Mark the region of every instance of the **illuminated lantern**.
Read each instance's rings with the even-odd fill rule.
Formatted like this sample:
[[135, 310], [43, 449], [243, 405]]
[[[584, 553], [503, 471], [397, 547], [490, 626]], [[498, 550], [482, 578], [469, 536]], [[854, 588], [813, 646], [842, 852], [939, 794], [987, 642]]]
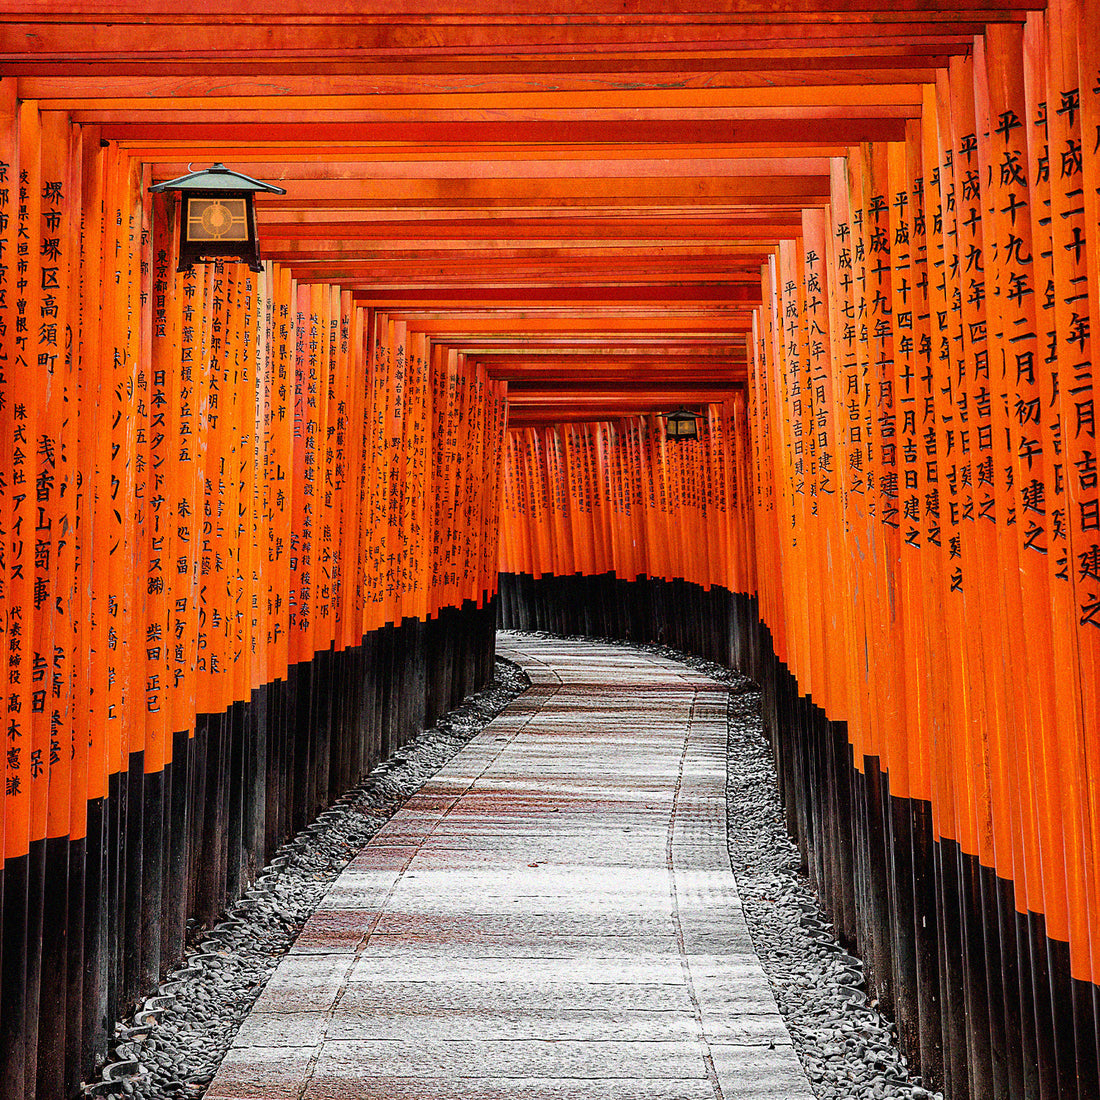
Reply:
[[666, 415], [666, 438], [680, 440], [694, 440], [698, 438], [697, 427], [697, 414], [681, 408]]
[[179, 255], [178, 272], [190, 271], [195, 262], [218, 259], [235, 259], [248, 263], [252, 271], [262, 271], [256, 232], [254, 194], [259, 191], [285, 195], [285, 189], [249, 177], [217, 163], [210, 168], [150, 186], [150, 192], [180, 192]]

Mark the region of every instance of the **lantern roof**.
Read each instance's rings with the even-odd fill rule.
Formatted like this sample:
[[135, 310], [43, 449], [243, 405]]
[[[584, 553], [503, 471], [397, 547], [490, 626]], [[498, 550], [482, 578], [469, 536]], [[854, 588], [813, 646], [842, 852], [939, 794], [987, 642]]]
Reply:
[[268, 192], [278, 194], [286, 194], [285, 189], [253, 178], [228, 168], [218, 161], [208, 169], [193, 172], [175, 179], [152, 185], [149, 192], [182, 191]]

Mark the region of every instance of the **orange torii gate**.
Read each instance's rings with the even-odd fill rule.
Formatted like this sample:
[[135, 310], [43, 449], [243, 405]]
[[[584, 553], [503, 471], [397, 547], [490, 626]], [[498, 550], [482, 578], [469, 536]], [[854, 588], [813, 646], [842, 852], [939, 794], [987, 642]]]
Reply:
[[[490, 673], [496, 537], [494, 480], [504, 423], [503, 387], [483, 369], [328, 283], [301, 283], [277, 263], [256, 274], [233, 262], [176, 274], [168, 202], [147, 194], [148, 175], [113, 143], [87, 146], [67, 118], [10, 103], [4, 126], [9, 212], [4, 220], [6, 254], [27, 260], [7, 267], [3, 279], [7, 358], [0, 423], [10, 471], [3, 502], [9, 541], [3, 587], [6, 647], [4, 1018], [6, 1095], [63, 1095], [104, 1037], [103, 1028], [182, 951], [185, 917], [215, 917], [275, 847], [367, 769]], [[442, 660], [441, 634], [462, 628], [470, 651]], [[438, 493], [451, 503], [446, 517], [428, 506]], [[380, 705], [392, 688], [401, 705]]]
[[[138, 0], [28, 0], [0, 14], [0, 637], [5, 638], [4, 868], [0, 984], [0, 1091], [13, 1098], [64, 1096], [93, 1064], [110, 1022], [181, 953], [186, 918], [210, 921], [290, 830], [489, 671], [500, 535], [503, 621], [668, 640], [747, 669], [762, 682], [790, 825], [846, 944], [859, 947], [915, 1065], [952, 1096], [1088, 1097], [1097, 1094], [1097, 656], [1100, 592], [1090, 320], [1098, 291], [1100, 80], [1095, 0], [972, 0], [955, 8], [912, 0], [754, 0], [571, 4], [568, 20], [539, 0], [405, 0], [392, 11], [349, 9], [344, 0], [179, 0], [168, 13]], [[199, 160], [226, 160], [287, 188], [259, 202], [265, 271], [223, 263], [176, 275], [171, 210], [147, 190]], [[705, 410], [698, 443], [665, 442], [659, 414], [681, 404]]]

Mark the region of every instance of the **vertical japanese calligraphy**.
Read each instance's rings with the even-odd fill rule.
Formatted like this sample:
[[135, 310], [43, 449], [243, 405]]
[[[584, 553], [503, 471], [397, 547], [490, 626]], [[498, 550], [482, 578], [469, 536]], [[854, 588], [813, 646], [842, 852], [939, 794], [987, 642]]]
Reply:
[[[491, 675], [505, 390], [478, 366], [412, 329], [357, 305], [350, 290], [325, 283], [297, 283], [285, 267], [215, 262], [176, 272], [173, 198], [149, 194], [150, 170], [124, 150], [27, 101], [17, 105], [7, 80], [0, 82], [0, 593], [4, 688], [2, 853], [4, 921], [0, 960], [0, 1092], [12, 1097], [69, 1093], [105, 1048], [107, 1026], [182, 953], [187, 919], [209, 921], [246, 886], [274, 848], [404, 739]], [[459, 626], [471, 653], [460, 653], [447, 639]]]

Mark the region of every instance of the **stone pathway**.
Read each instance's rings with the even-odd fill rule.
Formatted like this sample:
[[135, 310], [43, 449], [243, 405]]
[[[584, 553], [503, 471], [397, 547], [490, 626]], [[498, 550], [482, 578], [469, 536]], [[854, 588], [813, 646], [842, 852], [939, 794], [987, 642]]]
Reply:
[[683, 665], [619, 647], [509, 635], [501, 638], [498, 652], [524, 666], [534, 684], [402, 807], [337, 880], [246, 1019], [206, 1096], [210, 1100], [797, 1100], [812, 1096], [747, 935], [725, 847], [725, 689]]

